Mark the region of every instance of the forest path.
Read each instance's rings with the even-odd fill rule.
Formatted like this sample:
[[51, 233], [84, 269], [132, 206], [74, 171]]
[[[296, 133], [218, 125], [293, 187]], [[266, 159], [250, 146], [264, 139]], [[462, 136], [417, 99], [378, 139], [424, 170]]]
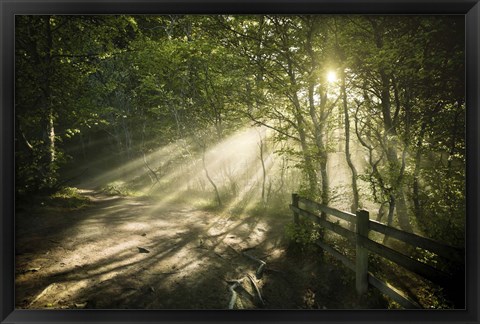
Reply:
[[353, 289], [349, 287], [334, 266], [312, 260], [303, 260], [288, 255], [284, 238], [284, 226], [292, 220], [290, 215], [279, 216], [243, 215], [235, 216], [201, 210], [185, 204], [162, 202], [141, 198], [110, 196], [84, 189], [83, 194], [92, 201], [90, 206], [74, 211], [51, 210], [42, 214], [17, 214], [16, 247], [16, 304], [18, 308], [36, 309], [40, 308], [161, 309], [226, 309], [232, 297], [226, 279], [240, 279], [249, 273], [254, 279], [259, 263], [245, 256], [244, 252], [268, 263], [263, 278], [255, 279], [266, 305], [261, 305], [257, 294], [247, 279], [237, 290], [240, 296], [235, 308], [252, 308], [263, 307], [277, 309], [300, 308], [350, 308], [358, 302], [354, 297]]

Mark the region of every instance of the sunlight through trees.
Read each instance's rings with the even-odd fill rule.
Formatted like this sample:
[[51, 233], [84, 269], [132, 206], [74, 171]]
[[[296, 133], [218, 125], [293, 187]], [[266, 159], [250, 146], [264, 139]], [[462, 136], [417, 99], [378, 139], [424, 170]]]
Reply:
[[67, 185], [125, 195], [148, 196], [159, 206], [169, 200], [192, 199], [206, 208], [241, 213], [246, 210], [287, 210], [292, 191], [326, 205], [353, 212], [364, 207], [377, 221], [456, 246], [465, 244], [465, 53], [463, 16], [213, 15], [105, 16], [17, 15], [15, 31], [15, 168], [17, 201], [37, 195], [54, 193]]

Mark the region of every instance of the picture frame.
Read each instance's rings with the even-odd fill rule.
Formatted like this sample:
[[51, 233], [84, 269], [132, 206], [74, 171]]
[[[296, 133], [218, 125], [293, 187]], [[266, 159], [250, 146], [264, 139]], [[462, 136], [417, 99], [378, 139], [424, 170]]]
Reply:
[[[189, 0], [107, 1], [27, 0], [3, 0], [0, 7], [1, 21], [1, 95], [2, 99], [0, 145], [1, 158], [0, 193], [1, 218], [0, 275], [0, 323], [49, 323], [53, 322], [70, 323], [76, 322], [87, 323], [119, 322], [126, 323], [256, 323], [263, 322], [302, 323], [353, 323], [363, 321], [379, 323], [398, 322], [402, 323], [431, 322], [460, 323], [479, 323], [479, 297], [478, 266], [479, 242], [478, 238], [479, 192], [480, 178], [479, 174], [480, 142], [479, 95], [480, 7], [479, 1], [461, 0], [425, 0], [421, 1], [401, 0], [397, 1], [379, 0], [360, 1], [348, 0], [331, 1], [315, 0], [246, 0], [242, 1], [212, 0]], [[380, 14], [384, 15], [403, 14], [452, 14], [465, 15], [466, 40], [467, 160], [467, 250], [467, 294], [467, 306], [465, 310], [331, 310], [324, 311], [290, 310], [275, 311], [271, 310], [249, 310], [239, 311], [215, 310], [17, 310], [14, 304], [14, 248], [15, 244], [14, 145], [14, 16], [24, 14], [48, 14], [246, 14]]]

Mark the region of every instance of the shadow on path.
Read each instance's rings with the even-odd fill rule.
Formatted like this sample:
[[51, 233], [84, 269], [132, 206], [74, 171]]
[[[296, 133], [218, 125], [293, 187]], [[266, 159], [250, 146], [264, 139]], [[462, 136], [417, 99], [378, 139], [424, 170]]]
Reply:
[[[259, 264], [244, 256], [241, 252], [248, 249], [250, 254], [267, 262], [267, 268], [263, 277], [256, 282], [264, 294], [265, 307], [274, 309], [309, 308], [343, 308], [341, 301], [333, 301], [329, 294], [339, 287], [333, 266], [289, 256], [285, 251], [284, 227], [291, 219], [290, 215], [280, 217], [253, 215], [232, 216], [203, 211], [186, 205], [162, 202], [139, 198], [108, 196], [91, 191], [84, 191], [93, 203], [84, 209], [68, 212], [59, 210], [40, 215], [17, 214], [16, 243], [16, 307], [29, 309], [50, 308], [63, 309], [74, 308], [125, 309], [226, 309], [231, 297], [226, 280], [242, 278], [247, 273], [254, 275]], [[244, 305], [249, 308], [260, 307], [254, 292], [243, 291]], [[316, 305], [304, 299], [312, 294], [316, 295]], [[344, 290], [353, 291], [346, 283]]]

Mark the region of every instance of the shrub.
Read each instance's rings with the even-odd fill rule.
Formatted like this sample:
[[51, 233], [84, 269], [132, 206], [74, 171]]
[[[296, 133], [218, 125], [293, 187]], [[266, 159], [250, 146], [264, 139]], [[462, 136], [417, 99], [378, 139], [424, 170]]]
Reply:
[[308, 220], [300, 220], [299, 224], [292, 223], [286, 224], [285, 229], [286, 237], [295, 245], [299, 246], [302, 251], [312, 248], [314, 244], [320, 237], [318, 225]]

